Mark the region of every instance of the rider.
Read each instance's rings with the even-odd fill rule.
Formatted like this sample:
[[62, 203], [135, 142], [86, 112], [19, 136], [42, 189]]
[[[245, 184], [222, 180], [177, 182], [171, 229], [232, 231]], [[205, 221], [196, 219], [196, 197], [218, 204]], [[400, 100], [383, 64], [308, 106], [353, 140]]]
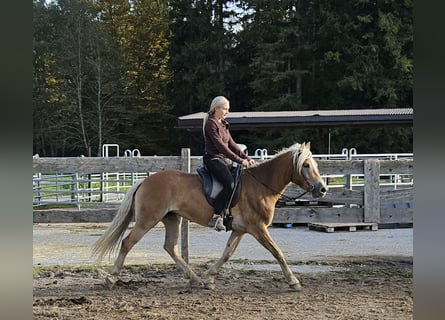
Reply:
[[205, 145], [205, 153], [203, 157], [203, 162], [207, 168], [217, 180], [221, 183], [223, 188], [214, 201], [214, 214], [212, 218], [209, 222], [209, 227], [214, 227], [216, 231], [226, 230], [221, 214], [223, 210], [227, 208], [229, 199], [234, 185], [234, 180], [231, 174], [230, 169], [233, 161], [247, 167], [254, 165], [256, 162], [240, 149], [231, 136], [229, 129], [229, 124], [225, 119], [229, 112], [230, 104], [228, 100], [223, 96], [217, 96], [212, 101], [209, 110], [204, 119], [203, 126], [203, 130]]

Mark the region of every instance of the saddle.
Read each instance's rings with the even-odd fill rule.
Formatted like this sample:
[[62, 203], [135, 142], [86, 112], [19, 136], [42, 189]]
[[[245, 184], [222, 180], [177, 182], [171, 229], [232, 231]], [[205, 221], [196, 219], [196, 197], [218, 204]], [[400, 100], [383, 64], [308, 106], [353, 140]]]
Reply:
[[[203, 191], [205, 196], [207, 200], [210, 205], [214, 206], [214, 201], [217, 196], [222, 190], [222, 186], [220, 182], [215, 178], [213, 176], [208, 170], [205, 165], [200, 165], [195, 168], [201, 181], [203, 186]], [[229, 209], [234, 207], [237, 203], [239, 199], [241, 187], [240, 186], [240, 174], [241, 168], [240, 164], [235, 166], [232, 166], [230, 170], [235, 183], [235, 190], [232, 190], [232, 201], [230, 202]]]

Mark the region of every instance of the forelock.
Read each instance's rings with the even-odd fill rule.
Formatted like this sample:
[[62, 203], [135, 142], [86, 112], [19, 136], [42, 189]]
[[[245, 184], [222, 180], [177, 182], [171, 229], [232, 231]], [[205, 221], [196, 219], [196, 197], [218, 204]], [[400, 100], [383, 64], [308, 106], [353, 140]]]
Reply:
[[312, 157], [312, 153], [308, 147], [307, 149], [304, 145], [296, 144], [292, 146], [293, 150], [292, 151], [294, 168], [295, 167], [299, 173], [301, 172], [304, 161], [309, 158]]

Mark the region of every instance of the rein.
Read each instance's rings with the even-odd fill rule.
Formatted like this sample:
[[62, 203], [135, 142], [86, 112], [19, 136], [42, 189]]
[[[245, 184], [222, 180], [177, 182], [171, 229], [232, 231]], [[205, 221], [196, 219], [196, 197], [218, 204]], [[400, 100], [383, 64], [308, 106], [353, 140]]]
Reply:
[[[251, 176], [258, 182], [265, 187], [276, 194], [277, 194], [281, 195], [279, 196], [284, 198], [288, 201], [293, 201], [296, 199], [300, 198], [310, 191], [308, 191], [305, 191], [301, 194], [293, 199], [287, 196], [282, 193], [278, 192], [272, 188], [270, 186], [259, 180], [258, 179], [257, 177], [247, 170], [244, 171], [246, 172]], [[312, 186], [311, 191], [314, 189], [314, 186]]]

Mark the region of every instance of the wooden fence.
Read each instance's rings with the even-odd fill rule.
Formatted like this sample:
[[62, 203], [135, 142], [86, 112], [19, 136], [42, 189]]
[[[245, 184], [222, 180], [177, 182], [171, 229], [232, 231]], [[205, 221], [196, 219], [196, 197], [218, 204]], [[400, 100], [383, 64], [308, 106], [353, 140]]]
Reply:
[[[395, 189], [382, 186], [382, 177], [389, 176], [408, 176], [412, 182], [413, 170], [413, 159], [387, 160], [365, 159], [367, 160], [318, 160], [320, 172], [326, 176], [345, 176], [345, 185], [333, 187], [329, 185], [330, 178], [327, 178], [329, 190], [325, 198], [314, 201], [309, 194], [292, 203], [277, 203], [273, 223], [293, 223], [336, 222], [340, 223], [353, 222], [360, 222], [384, 224], [389, 224], [393, 223], [404, 224], [413, 222], [413, 185]], [[59, 158], [33, 158], [33, 173], [77, 173], [88, 174], [108, 172], [138, 173], [145, 172], [156, 172], [168, 169], [176, 169], [188, 172], [195, 172], [196, 166], [202, 163], [201, 159], [190, 157], [190, 149], [181, 149], [181, 156], [159, 156], [126, 158], [128, 157], [117, 157], [101, 158], [97, 157]], [[88, 208], [77, 210], [60, 209], [54, 210], [34, 210], [34, 222], [101, 222], [110, 221], [116, 212], [114, 207], [108, 208], [104, 207], [100, 210], [92, 210]], [[301, 193], [301, 189], [291, 184], [284, 194], [291, 198]], [[351, 188], [351, 180], [355, 175], [363, 178], [362, 186]]]

